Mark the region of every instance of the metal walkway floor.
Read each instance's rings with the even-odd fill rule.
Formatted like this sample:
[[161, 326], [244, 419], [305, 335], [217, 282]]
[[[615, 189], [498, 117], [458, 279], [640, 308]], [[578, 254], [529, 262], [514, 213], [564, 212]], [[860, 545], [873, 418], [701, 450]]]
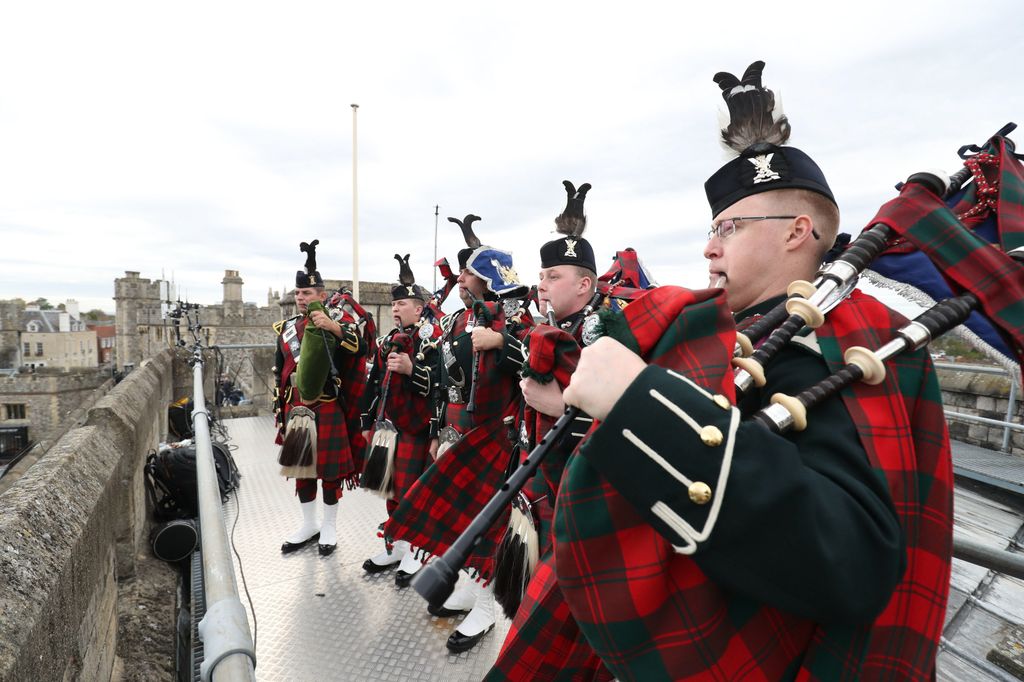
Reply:
[[345, 491], [338, 510], [338, 548], [330, 557], [320, 557], [315, 543], [291, 555], [281, 555], [280, 544], [302, 519], [293, 483], [277, 474], [274, 420], [267, 416], [225, 420], [232, 454], [242, 474], [240, 487], [224, 506], [229, 536], [237, 516], [233, 537], [236, 579], [243, 604], [249, 609], [243, 586], [243, 573], [252, 600], [257, 626], [257, 679], [263, 681], [447, 681], [480, 680], [495, 660], [509, 626], [497, 606], [498, 624], [473, 650], [455, 656], [448, 653], [444, 642], [462, 618], [438, 618], [426, 613], [426, 602], [410, 588], [400, 589], [394, 585], [394, 570], [371, 576], [362, 571], [362, 561], [384, 549], [375, 531], [386, 516], [384, 500], [363, 491]]
[[1024, 457], [985, 448], [975, 445], [953, 440], [951, 443], [955, 474], [1019, 495], [1024, 495]]

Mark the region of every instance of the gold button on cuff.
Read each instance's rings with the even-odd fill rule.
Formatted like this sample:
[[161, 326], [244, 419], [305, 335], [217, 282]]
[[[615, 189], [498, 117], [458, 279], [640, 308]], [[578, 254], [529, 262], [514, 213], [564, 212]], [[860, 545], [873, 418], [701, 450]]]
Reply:
[[732, 407], [727, 397], [721, 394], [717, 394], [713, 396], [713, 402], [719, 407], [724, 410], [728, 410]]
[[691, 501], [699, 505], [703, 505], [707, 503], [711, 500], [712, 494], [711, 488], [706, 483], [698, 481], [691, 484], [688, 489], [688, 495]]
[[701, 440], [706, 446], [715, 447], [721, 445], [723, 438], [722, 432], [715, 425], [707, 425], [701, 428], [700, 435]]

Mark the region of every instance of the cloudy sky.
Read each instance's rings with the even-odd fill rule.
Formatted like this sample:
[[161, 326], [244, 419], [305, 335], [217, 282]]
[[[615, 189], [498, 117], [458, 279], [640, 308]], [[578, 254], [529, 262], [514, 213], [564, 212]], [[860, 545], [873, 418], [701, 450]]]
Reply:
[[358, 109], [358, 191], [361, 280], [391, 281], [398, 276], [392, 254], [410, 252], [419, 282], [431, 285], [436, 204], [441, 207], [437, 249], [453, 261], [462, 235], [445, 217], [477, 213], [484, 242], [513, 250], [522, 279], [535, 282], [539, 244], [551, 238], [552, 220], [565, 204], [561, 181], [590, 182], [588, 234], [602, 268], [618, 248], [634, 246], [659, 282], [704, 287], [707, 276], [701, 253], [709, 216], [701, 185], [724, 160], [715, 138], [720, 91], [710, 78], [718, 69], [740, 73], [754, 59], [766, 60], [765, 82], [780, 94], [794, 128], [792, 143], [811, 153], [825, 170], [843, 210], [845, 231], [859, 231], [907, 174], [926, 168], [957, 169], [957, 147], [983, 141], [1009, 120], [1023, 122], [1024, 5], [1018, 1], [917, 4], [869, 1], [853, 3], [657, 3], [367, 3], [245, 2], [7, 3], [0, 15], [0, 298], [78, 299], [83, 308], [113, 309], [113, 280], [128, 270], [174, 279], [191, 301], [218, 303], [224, 269], [240, 270], [245, 300], [265, 304], [267, 290], [288, 288], [303, 260], [297, 243], [319, 237], [321, 272], [341, 279], [352, 276], [352, 108]]

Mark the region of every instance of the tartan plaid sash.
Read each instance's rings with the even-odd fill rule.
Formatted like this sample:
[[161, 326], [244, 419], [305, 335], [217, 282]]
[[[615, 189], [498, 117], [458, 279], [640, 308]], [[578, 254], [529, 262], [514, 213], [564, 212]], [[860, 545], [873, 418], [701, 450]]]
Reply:
[[[859, 680], [925, 680], [934, 677], [935, 658], [945, 614], [951, 567], [953, 510], [953, 473], [948, 434], [937, 379], [926, 349], [888, 361], [886, 380], [875, 387], [859, 382], [841, 394], [874, 469], [886, 479], [906, 540], [906, 570], [885, 609], [870, 628]], [[852, 345], [877, 348], [894, 337], [892, 331], [906, 324], [906, 320], [873, 298], [855, 290], [849, 299], [826, 317], [826, 323], [816, 334], [830, 371], [835, 372], [843, 366], [842, 354]], [[835, 639], [827, 628], [819, 631], [805, 664], [805, 669], [825, 672], [842, 661], [832, 659]]]
[[[952, 478], [948, 444], [937, 384], [927, 355], [921, 352], [890, 362], [891, 374], [882, 386], [857, 385], [843, 396], [874, 469], [887, 481], [907, 539], [907, 571], [885, 610], [871, 627], [820, 625], [722, 590], [710, 582], [692, 558], [675, 553], [667, 540], [656, 533], [590, 462], [577, 454], [569, 461], [556, 502], [556, 565], [559, 585], [577, 623], [593, 648], [618, 679], [926, 679], [934, 674], [934, 659], [948, 592], [952, 523]], [[730, 359], [735, 329], [718, 290], [691, 291], [663, 286], [625, 308], [626, 329], [605, 323], [608, 331], [651, 363], [678, 371], [705, 388], [734, 399]], [[842, 365], [841, 354], [851, 343], [876, 347], [903, 321], [869, 296], [856, 295], [835, 309], [816, 333], [830, 366]]]

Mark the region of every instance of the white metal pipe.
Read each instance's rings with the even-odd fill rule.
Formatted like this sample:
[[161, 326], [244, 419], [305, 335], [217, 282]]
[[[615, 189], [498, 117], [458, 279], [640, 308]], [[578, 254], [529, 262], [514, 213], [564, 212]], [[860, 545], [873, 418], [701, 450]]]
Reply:
[[215, 468], [203, 382], [203, 368], [201, 350], [197, 348], [194, 355], [193, 424], [196, 451], [197, 485], [206, 613], [198, 628], [204, 645], [204, 659], [201, 669], [201, 680], [221, 682], [254, 681], [255, 651], [244, 607], [239, 599]]
[[352, 194], [353, 215], [352, 224], [353, 256], [352, 293], [356, 301], [360, 301], [359, 280], [359, 247], [358, 224], [358, 194], [357, 171], [357, 112], [359, 104], [351, 103], [352, 113], [352, 177], [353, 181]]

